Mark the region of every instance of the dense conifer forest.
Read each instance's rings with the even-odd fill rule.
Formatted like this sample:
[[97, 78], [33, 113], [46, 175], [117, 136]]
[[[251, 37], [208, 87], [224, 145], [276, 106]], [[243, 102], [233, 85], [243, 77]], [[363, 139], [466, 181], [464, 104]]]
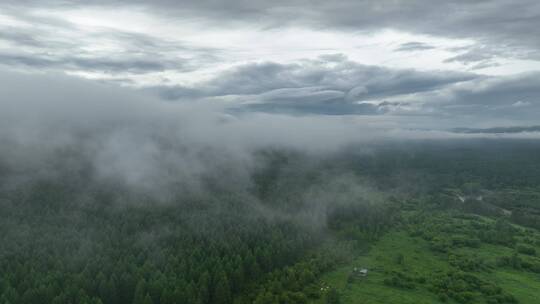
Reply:
[[[27, 179], [25, 173], [1, 163], [0, 194], [2, 245], [0, 249], [0, 303], [104, 303], [162, 304], [183, 303], [350, 303], [339, 282], [327, 279], [341, 269], [349, 269], [357, 257], [368, 257], [397, 232], [424, 243], [434, 256], [443, 256], [448, 265], [439, 274], [395, 267], [384, 271], [379, 286], [401, 290], [420, 289], [434, 296], [433, 301], [468, 303], [518, 303], [520, 295], [480, 274], [505, 269], [536, 275], [535, 284], [539, 284], [540, 260], [537, 256], [540, 248], [540, 145], [528, 142], [496, 140], [492, 141], [420, 142], [413, 144], [383, 144], [370, 148], [352, 147], [331, 155], [320, 156], [306, 155], [297, 151], [260, 151], [257, 156], [261, 165], [251, 172], [250, 183], [241, 191], [220, 186], [211, 180], [206, 181], [205, 192], [192, 194], [172, 193], [165, 199], [148, 195], [112, 182], [95, 178], [84, 164], [84, 157], [75, 153], [57, 162], [78, 162], [80, 170], [70, 171], [60, 166], [54, 174]], [[461, 252], [462, 248], [479, 251], [484, 246], [501, 246], [503, 253], [490, 259]], [[412, 256], [396, 255], [397, 251], [385, 253], [392, 259], [380, 265], [407, 265]], [[346, 270], [348, 282], [356, 289], [370, 288], [354, 285], [355, 275]]]

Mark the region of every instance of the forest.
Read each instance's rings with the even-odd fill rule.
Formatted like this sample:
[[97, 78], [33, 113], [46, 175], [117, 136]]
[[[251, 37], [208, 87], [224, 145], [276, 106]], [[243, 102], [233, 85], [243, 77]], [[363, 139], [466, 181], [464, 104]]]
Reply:
[[[540, 143], [522, 140], [477, 140], [429, 140], [404, 143], [392, 142], [376, 144], [368, 148], [351, 146], [331, 154], [309, 155], [296, 150], [275, 149], [255, 152], [258, 165], [251, 170], [245, 185], [231, 187], [212, 178], [203, 179], [200, 186], [204, 191], [170, 191], [163, 197], [128, 187], [118, 181], [97, 177], [83, 155], [77, 151], [61, 151], [50, 162], [53, 173], [34, 176], [0, 158], [0, 231], [2, 235], [0, 250], [0, 303], [162, 304], [185, 303], [202, 304], [349, 303], [533, 303], [540, 287]], [[503, 274], [532, 287], [522, 290], [501, 278]], [[352, 267], [367, 267], [365, 278]]]

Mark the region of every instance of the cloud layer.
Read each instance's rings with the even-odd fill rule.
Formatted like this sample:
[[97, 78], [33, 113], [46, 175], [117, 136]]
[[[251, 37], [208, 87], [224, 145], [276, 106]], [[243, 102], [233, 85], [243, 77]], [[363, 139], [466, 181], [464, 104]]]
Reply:
[[[315, 155], [325, 155], [353, 145], [369, 150], [372, 144], [388, 141], [416, 140], [423, 139], [496, 138], [502, 136], [493, 132], [459, 132], [419, 130], [419, 126], [427, 126], [434, 121], [433, 117], [421, 122], [404, 115], [401, 119], [397, 114], [356, 115], [310, 115], [296, 116], [255, 112], [230, 113], [228, 105], [205, 101], [184, 103], [163, 101], [144, 93], [60, 75], [30, 75], [14, 73], [0, 73], [0, 80], [4, 84], [0, 89], [0, 95], [7, 97], [0, 100], [0, 170], [11, 172], [23, 182], [27, 178], [53, 177], [65, 170], [83, 172], [109, 184], [131, 187], [147, 193], [169, 193], [163, 189], [178, 191], [196, 191], [211, 184], [216, 187], [224, 186], [228, 189], [249, 186], [250, 172], [258, 165], [255, 158], [258, 151], [282, 149]], [[499, 84], [488, 79], [481, 90], [464, 90], [459, 82], [454, 93], [480, 100], [497, 94], [494, 88], [500, 88]], [[539, 138], [536, 129], [526, 129], [521, 133], [507, 133], [505, 137]], [[531, 114], [538, 109], [537, 105], [526, 104], [524, 99], [522, 103], [509, 106], [518, 109], [525, 107]], [[538, 90], [535, 81], [514, 89]], [[377, 107], [400, 107], [393, 103], [387, 102]], [[449, 100], [442, 97], [438, 102], [447, 107]], [[496, 107], [502, 107], [502, 102], [495, 102]], [[524, 79], [513, 79], [517, 83], [522, 83]]]
[[[171, 167], [168, 154], [161, 155], [163, 141], [179, 142], [186, 155], [204, 155], [207, 151], [223, 151], [249, 162], [250, 151], [269, 146], [307, 147], [311, 150], [322, 150], [355, 142], [401, 137], [408, 138], [460, 136], [474, 136], [447, 132], [456, 128], [483, 128], [539, 125], [540, 108], [540, 40], [535, 33], [539, 25], [540, 5], [535, 1], [447, 1], [442, 4], [424, 0], [406, 1], [273, 1], [184, 1], [54, 1], [2, 1], [0, 5], [0, 64], [7, 72], [0, 74], [3, 85], [0, 90], [3, 140], [21, 146], [51, 137], [55, 139], [44, 143], [45, 150], [56, 151], [57, 145], [100, 134], [88, 149], [110, 164], [99, 170], [104, 175], [158, 159], [164, 162], [156, 173]], [[75, 80], [73, 76], [105, 82], [104, 87], [91, 82]], [[124, 150], [140, 152], [141, 156], [123, 157]], [[130, 180], [144, 179], [146, 174], [134, 172]], [[199, 166], [194, 165], [193, 174], [202, 174]], [[140, 172], [153, 172], [148, 168], [141, 167]], [[196, 163], [189, 158], [184, 165]]]

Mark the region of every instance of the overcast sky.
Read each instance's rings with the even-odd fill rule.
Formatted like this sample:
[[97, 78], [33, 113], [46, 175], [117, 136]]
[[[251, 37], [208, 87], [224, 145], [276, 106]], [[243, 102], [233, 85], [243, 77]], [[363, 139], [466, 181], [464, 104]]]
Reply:
[[[95, 0], [81, 1], [59, 0], [2, 0], [0, 6], [0, 77], [21, 82], [20, 87], [31, 91], [38, 87], [43, 91], [43, 76], [66, 80], [66, 84], [81, 78], [156, 98], [155, 103], [213, 104], [229, 117], [264, 117], [260, 123], [269, 121], [269, 117], [284, 118], [293, 129], [295, 120], [307, 131], [306, 117], [316, 117], [317, 124], [323, 119], [346, 119], [347, 124], [376, 126], [388, 128], [445, 130], [458, 127], [486, 128], [504, 126], [528, 126], [540, 124], [540, 2], [536, 0], [459, 0], [439, 1], [425, 0], [329, 1], [325, 0], [269, 1], [265, 0], [189, 1], [159, 0]], [[7, 100], [9, 90], [0, 90], [0, 99]], [[80, 88], [80, 94], [92, 95], [91, 91]], [[69, 93], [70, 98], [77, 99], [77, 93]], [[85, 98], [83, 102], [92, 103], [92, 98]], [[23, 72], [26, 77], [12, 77]], [[319, 124], [314, 130], [323, 129]]]

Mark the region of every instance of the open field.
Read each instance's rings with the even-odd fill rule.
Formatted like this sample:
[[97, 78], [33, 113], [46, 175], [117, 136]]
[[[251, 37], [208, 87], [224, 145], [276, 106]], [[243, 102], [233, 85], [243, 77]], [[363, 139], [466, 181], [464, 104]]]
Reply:
[[[476, 248], [453, 248], [447, 252], [435, 252], [429, 242], [420, 237], [413, 237], [403, 229], [391, 231], [374, 244], [367, 254], [362, 254], [354, 258], [352, 262], [322, 276], [321, 280], [323, 285], [328, 285], [337, 289], [342, 303], [409, 303], [413, 304], [424, 303], [460, 303], [456, 299], [442, 297], [430, 290], [432, 283], [448, 272], [457, 270], [449, 261], [451, 255], [461, 257], [478, 259], [486, 265], [484, 270], [480, 270], [465, 272], [473, 275], [484, 281], [501, 288], [503, 292], [511, 295], [520, 303], [538, 303], [538, 295], [540, 295], [540, 274], [496, 265], [496, 260], [503, 256], [512, 256], [514, 249], [500, 245], [487, 244], [483, 243]], [[396, 273], [404, 274], [411, 283], [410, 287], [391, 286], [384, 282]], [[477, 303], [487, 303], [487, 297], [478, 292], [473, 292], [473, 299], [462, 302]], [[366, 277], [352, 275], [354, 267], [366, 268], [370, 271]], [[539, 261], [536, 257], [519, 256], [523, 259], [529, 258], [534, 261]], [[325, 303], [324, 297], [313, 303]], [[538, 239], [538, 232], [534, 231], [534, 236]], [[538, 243], [535, 248], [538, 252]]]

